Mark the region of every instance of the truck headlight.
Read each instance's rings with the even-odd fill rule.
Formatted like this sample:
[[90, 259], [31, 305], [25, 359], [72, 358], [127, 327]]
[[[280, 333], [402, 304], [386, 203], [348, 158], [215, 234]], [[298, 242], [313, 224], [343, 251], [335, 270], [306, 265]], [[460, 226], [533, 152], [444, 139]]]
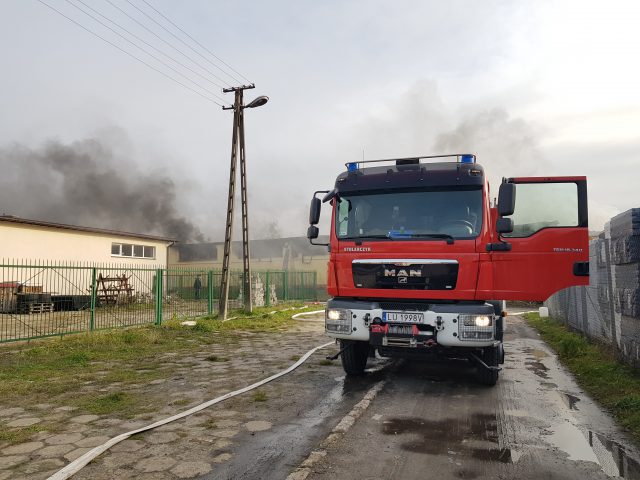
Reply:
[[492, 325], [492, 320], [490, 316], [484, 315], [462, 315], [461, 318], [463, 325], [467, 327], [471, 326], [482, 327], [488, 327]]
[[328, 308], [325, 312], [325, 327], [327, 331], [337, 333], [350, 334], [352, 325], [351, 319], [352, 315], [350, 310], [335, 308]]
[[494, 337], [494, 322], [493, 315], [459, 315], [459, 337], [461, 340], [476, 341], [483, 341], [492, 340]]

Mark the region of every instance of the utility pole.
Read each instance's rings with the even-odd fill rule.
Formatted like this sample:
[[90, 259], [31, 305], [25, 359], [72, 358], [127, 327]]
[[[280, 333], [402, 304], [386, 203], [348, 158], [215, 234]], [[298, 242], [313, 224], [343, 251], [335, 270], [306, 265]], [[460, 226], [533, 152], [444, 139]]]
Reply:
[[245, 146], [244, 125], [244, 109], [263, 105], [269, 100], [266, 96], [259, 97], [247, 105], [243, 105], [243, 94], [244, 90], [256, 88], [253, 84], [223, 89], [224, 93], [234, 92], [235, 98], [233, 106], [223, 107], [223, 110], [233, 110], [234, 112], [229, 187], [223, 263], [219, 305], [219, 318], [226, 319], [228, 312], [228, 303], [231, 249], [233, 229], [237, 160], [240, 156], [241, 198], [243, 257], [243, 289], [244, 307], [247, 312], [252, 312], [251, 272], [250, 264], [249, 234]]

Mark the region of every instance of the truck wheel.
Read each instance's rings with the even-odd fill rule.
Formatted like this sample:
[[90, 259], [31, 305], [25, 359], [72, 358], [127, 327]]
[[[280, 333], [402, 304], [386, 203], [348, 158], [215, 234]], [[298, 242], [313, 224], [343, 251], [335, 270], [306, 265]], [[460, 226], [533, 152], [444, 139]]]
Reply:
[[340, 339], [341, 349], [345, 349], [341, 355], [341, 360], [343, 368], [347, 375], [361, 375], [364, 371], [369, 353], [369, 346], [368, 342], [347, 340]]
[[[497, 370], [488, 370], [482, 366], [478, 366], [478, 382], [484, 385], [493, 386], [497, 383], [499, 371]], [[499, 362], [499, 349], [496, 347], [486, 347], [482, 353], [481, 358], [489, 367], [497, 367]]]

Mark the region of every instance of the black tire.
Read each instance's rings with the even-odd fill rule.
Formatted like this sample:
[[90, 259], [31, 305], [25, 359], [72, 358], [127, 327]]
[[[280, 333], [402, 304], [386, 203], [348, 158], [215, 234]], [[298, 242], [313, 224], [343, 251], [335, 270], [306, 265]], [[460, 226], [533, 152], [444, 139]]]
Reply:
[[[493, 386], [497, 383], [499, 372], [498, 370], [489, 370], [480, 365], [477, 368], [477, 376], [479, 383], [489, 386]], [[480, 357], [485, 363], [487, 365], [491, 367], [497, 367], [499, 362], [499, 351], [498, 347], [486, 347], [483, 351]]]
[[348, 375], [362, 375], [366, 366], [369, 353], [369, 342], [346, 340], [341, 339], [340, 342], [341, 349], [345, 349], [341, 355], [341, 360], [344, 371]]

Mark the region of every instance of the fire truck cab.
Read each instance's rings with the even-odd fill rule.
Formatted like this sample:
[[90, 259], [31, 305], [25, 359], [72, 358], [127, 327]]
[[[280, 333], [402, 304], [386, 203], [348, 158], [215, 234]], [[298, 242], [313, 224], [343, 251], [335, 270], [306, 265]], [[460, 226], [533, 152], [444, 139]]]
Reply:
[[325, 312], [325, 333], [340, 341], [342, 366], [348, 375], [362, 374], [369, 356], [374, 349], [382, 356], [410, 358], [415, 361], [443, 358], [463, 358], [475, 363], [480, 383], [494, 385], [505, 356], [502, 342], [505, 323], [504, 300], [543, 301], [556, 291], [575, 285], [588, 285], [588, 225], [586, 177], [527, 177], [505, 178], [500, 186], [497, 206], [490, 205], [490, 190], [483, 168], [470, 153], [434, 156], [368, 161], [346, 164], [346, 171], [339, 174], [332, 190], [314, 192], [310, 210], [309, 240], [317, 245], [321, 203], [330, 203], [332, 210], [329, 238], [328, 287], [329, 300]]

